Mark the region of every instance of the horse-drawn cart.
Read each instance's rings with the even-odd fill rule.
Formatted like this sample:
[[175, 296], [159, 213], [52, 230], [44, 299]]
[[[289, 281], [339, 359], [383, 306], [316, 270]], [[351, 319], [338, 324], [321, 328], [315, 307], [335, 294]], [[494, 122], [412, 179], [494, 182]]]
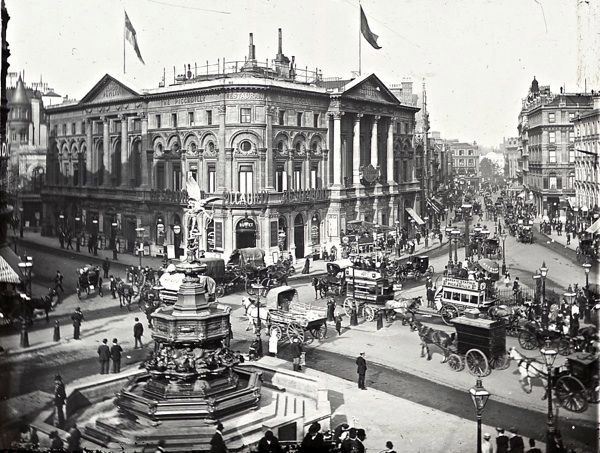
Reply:
[[598, 403], [600, 399], [599, 362], [597, 354], [578, 352], [568, 356], [566, 365], [560, 368], [558, 374], [553, 378], [554, 386], [554, 392], [562, 407], [572, 412], [584, 412], [587, 408], [589, 403]]
[[322, 340], [326, 338], [327, 330], [326, 317], [326, 309], [312, 306], [299, 301], [298, 294], [296, 289], [288, 286], [280, 286], [272, 289], [266, 296], [266, 312], [264, 317], [261, 312], [261, 317], [266, 323], [270, 335], [273, 331], [280, 340], [285, 335], [290, 343], [294, 337], [299, 338], [303, 343], [306, 339], [306, 332], [309, 332], [314, 339]]
[[100, 268], [97, 266], [86, 265], [78, 270], [78, 278], [76, 288], [78, 298], [81, 299], [81, 295], [84, 291], [87, 297], [97, 289], [100, 296], [103, 297], [102, 280]]

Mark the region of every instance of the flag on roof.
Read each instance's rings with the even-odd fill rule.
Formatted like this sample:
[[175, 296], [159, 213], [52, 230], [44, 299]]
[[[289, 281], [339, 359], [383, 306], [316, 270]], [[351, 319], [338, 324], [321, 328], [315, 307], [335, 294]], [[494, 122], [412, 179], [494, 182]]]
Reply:
[[367, 19], [361, 5], [360, 10], [361, 17], [360, 22], [361, 30], [362, 34], [367, 41], [373, 48], [378, 49], [382, 48], [377, 44], [378, 35], [374, 34], [369, 27]]
[[128, 17], [128, 16], [125, 10], [125, 39], [130, 42], [134, 49], [138, 57], [143, 64], [145, 64], [143, 59], [138, 45], [136, 36], [136, 32], [131, 22]]

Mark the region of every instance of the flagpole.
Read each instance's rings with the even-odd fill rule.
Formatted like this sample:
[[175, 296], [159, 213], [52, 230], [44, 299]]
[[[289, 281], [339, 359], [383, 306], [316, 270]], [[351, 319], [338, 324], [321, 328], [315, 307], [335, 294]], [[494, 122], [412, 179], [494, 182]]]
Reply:
[[359, 26], [358, 30], [359, 46], [359, 69], [358, 74], [360, 78], [361, 72], [361, 27], [362, 23], [361, 16], [361, 7], [360, 0], [359, 1]]
[[124, 26], [123, 41], [123, 68], [124, 76], [126, 73], [126, 41], [125, 43], [126, 39], [125, 37], [126, 31]]

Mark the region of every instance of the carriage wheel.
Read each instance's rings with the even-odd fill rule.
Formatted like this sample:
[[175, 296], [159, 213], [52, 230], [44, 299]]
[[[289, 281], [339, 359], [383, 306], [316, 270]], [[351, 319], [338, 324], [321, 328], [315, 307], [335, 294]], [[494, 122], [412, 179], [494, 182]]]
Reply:
[[294, 337], [298, 337], [303, 344], [305, 340], [304, 329], [299, 325], [294, 323], [290, 323], [287, 327], [287, 336], [289, 341], [291, 342]]
[[598, 403], [600, 400], [600, 380], [598, 376], [594, 376], [591, 381], [591, 385], [588, 391], [588, 401], [591, 403]]
[[215, 294], [217, 299], [221, 298], [225, 296], [225, 286], [220, 284], [216, 286], [215, 290]]
[[245, 282], [245, 289], [248, 295], [252, 296], [256, 296], [257, 292], [258, 291], [251, 286], [255, 283], [255, 282], [249, 279], [246, 279]]
[[310, 329], [310, 332], [313, 338], [320, 340], [322, 340], [326, 339], [327, 329], [327, 325], [325, 322], [323, 323], [317, 327]]
[[508, 368], [510, 363], [510, 358], [506, 352], [503, 352], [502, 354], [495, 356], [489, 361], [492, 368], [496, 370], [504, 370]]
[[573, 376], [567, 375], [559, 378], [558, 379], [555, 384], [555, 394], [562, 407], [572, 412], [584, 412], [588, 406], [588, 402], [586, 398], [587, 391], [581, 381]]
[[463, 370], [465, 366], [465, 363], [462, 357], [457, 354], [451, 353], [448, 358], [447, 362], [450, 368], [455, 371], [458, 372]]
[[281, 327], [278, 325], [271, 325], [269, 329], [269, 335], [275, 334], [278, 340], [281, 340], [283, 336], [283, 333]]
[[458, 317], [459, 313], [457, 308], [455, 306], [451, 305], [445, 305], [440, 309], [440, 314], [444, 323], [447, 325], [451, 325], [451, 319]]
[[522, 329], [518, 335], [518, 340], [521, 347], [526, 350], [532, 350], [537, 348], [538, 344], [536, 336], [528, 330]]
[[475, 376], [481, 377], [489, 375], [491, 373], [491, 369], [489, 365], [486, 357], [480, 350], [476, 349], [469, 349], [465, 355], [466, 366], [471, 374]]
[[571, 349], [570, 342], [567, 338], [561, 337], [558, 341], [558, 353], [563, 356], [567, 356], [571, 353]]
[[370, 322], [374, 321], [376, 314], [376, 309], [368, 305], [365, 305], [363, 309], [363, 313], [366, 320]]
[[349, 297], [344, 300], [343, 305], [344, 310], [347, 316], [351, 316], [352, 310], [356, 305], [356, 301]]

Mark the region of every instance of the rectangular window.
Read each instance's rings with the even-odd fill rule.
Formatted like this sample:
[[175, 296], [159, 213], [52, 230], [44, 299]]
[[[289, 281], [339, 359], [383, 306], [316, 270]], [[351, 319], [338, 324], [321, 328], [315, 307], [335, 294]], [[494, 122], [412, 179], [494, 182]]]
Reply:
[[313, 125], [315, 128], [319, 127], [319, 115], [320, 114], [316, 113], [314, 114], [313, 115]]
[[76, 125], [77, 124], [73, 123], [71, 125], [71, 135], [75, 135], [76, 133]]
[[302, 173], [301, 168], [295, 168], [293, 174], [293, 189], [298, 190], [302, 189]]
[[270, 222], [270, 246], [273, 247], [277, 247], [278, 243], [278, 221], [275, 220]]
[[574, 133], [575, 132], [571, 131], [569, 133], [569, 143], [574, 143]]
[[562, 179], [559, 175], [556, 179], [557, 190], [558, 189], [562, 189]]
[[284, 125], [285, 119], [285, 110], [279, 110], [278, 113], [278, 124], [280, 125]]
[[473, 150], [468, 150], [468, 156], [472, 156], [473, 154]]
[[189, 172], [189, 173], [193, 179], [197, 182], [198, 182], [198, 171], [197, 167], [193, 166], [194, 167], [190, 167]]
[[174, 166], [173, 171], [172, 189], [177, 192], [181, 190], [181, 171], [180, 167], [175, 167]]
[[158, 114], [156, 115], [155, 116], [156, 128], [160, 129], [161, 127], [161, 116], [162, 115]]
[[465, 164], [465, 160], [463, 159], [459, 159], [459, 166], [463, 166], [464, 168]]
[[554, 132], [549, 132], [549, 143], [553, 144], [556, 143], [556, 133]]
[[207, 110], [206, 113], [207, 125], [211, 125], [213, 124], [212, 111], [213, 110]]
[[550, 176], [549, 179], [549, 188], [550, 190], [557, 189], [557, 180], [556, 176]]
[[276, 192], [282, 192], [287, 189], [287, 177], [286, 172], [285, 172], [283, 167], [278, 167], [275, 173], [275, 188]]
[[301, 127], [302, 125], [302, 112], [297, 112], [296, 117], [296, 122], [298, 127]]
[[549, 162], [551, 163], [555, 163], [557, 162], [556, 151], [557, 150], [549, 150]]
[[208, 186], [207, 187], [208, 193], [215, 193], [216, 191], [216, 168], [214, 164], [208, 166], [208, 170], [207, 179]]
[[177, 128], [177, 115], [176, 113], [172, 113], [171, 116], [171, 125], [173, 128]]
[[569, 121], [570, 121], [574, 120], [575, 116], [575, 113], [573, 112], [569, 112]]
[[569, 149], [569, 163], [574, 163], [575, 161], [575, 151], [571, 149], [570, 151]]
[[460, 149], [458, 154], [459, 156], [463, 156], [464, 154], [464, 150]]
[[193, 126], [195, 121], [194, 120], [194, 113], [195, 112], [191, 111], [189, 112], [188, 113], [188, 122], [190, 126]]
[[136, 132], [140, 132], [141, 130], [141, 120], [139, 119], [134, 119], [133, 122], [133, 131]]
[[548, 189], [548, 179], [547, 177], [543, 177], [543, 189]]
[[310, 171], [310, 188], [314, 189], [319, 188], [318, 185], [318, 168], [312, 168]]
[[83, 121], [81, 123], [81, 133], [84, 134], [86, 133], [86, 123], [87, 122]]
[[68, 125], [64, 124], [62, 126], [62, 134], [63, 136], [67, 135], [67, 126]]
[[251, 108], [240, 108], [240, 123], [250, 123], [251, 121]]
[[239, 191], [242, 193], [251, 193], [253, 190], [253, 174], [251, 166], [240, 166], [238, 182], [239, 184]]
[[555, 121], [555, 113], [551, 112], [549, 113], [548, 114], [548, 122], [550, 123], [554, 123]]
[[156, 164], [156, 188], [161, 190], [165, 188], [165, 168], [163, 163], [161, 162], [160, 162]]

